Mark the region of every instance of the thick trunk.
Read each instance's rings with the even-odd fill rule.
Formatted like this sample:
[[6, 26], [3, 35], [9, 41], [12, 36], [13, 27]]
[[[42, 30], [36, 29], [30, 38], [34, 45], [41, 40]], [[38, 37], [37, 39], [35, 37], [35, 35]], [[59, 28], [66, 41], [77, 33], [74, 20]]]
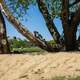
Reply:
[[[71, 17], [71, 22], [69, 22], [70, 20], [69, 20], [69, 0], [62, 0], [62, 24], [63, 24], [63, 30], [64, 30], [64, 40], [65, 42], [64, 42], [65, 48], [66, 48], [66, 51], [72, 51], [77, 49], [77, 44], [76, 44], [76, 31], [77, 31], [77, 25], [76, 24], [77, 22], [75, 23], [75, 20], [79, 21], [78, 19], [75, 18], [73, 18], [73, 21]], [[78, 14], [79, 14], [79, 11], [78, 11]], [[74, 22], [74, 23], [73, 22]], [[72, 23], [73, 23], [73, 24]], [[75, 23], [75, 24], [74, 24]]]
[[10, 51], [8, 42], [7, 37], [6, 31], [6, 27], [3, 15], [2, 14], [0, 10], [0, 53], [9, 53]]
[[65, 31], [64, 34], [65, 43], [66, 51], [73, 51], [78, 49], [77, 46], [78, 48], [76, 41], [76, 29], [74, 32], [68, 29], [68, 30]]
[[[80, 7], [79, 7], [75, 14], [73, 14], [75, 15], [71, 17], [71, 22], [68, 29], [66, 35], [68, 36], [65, 36], [66, 50], [70, 51], [73, 50], [77, 50], [78, 49], [78, 45], [76, 41], [76, 36], [77, 28], [79, 24], [80, 20]], [[78, 1], [80, 0], [76, 0]]]

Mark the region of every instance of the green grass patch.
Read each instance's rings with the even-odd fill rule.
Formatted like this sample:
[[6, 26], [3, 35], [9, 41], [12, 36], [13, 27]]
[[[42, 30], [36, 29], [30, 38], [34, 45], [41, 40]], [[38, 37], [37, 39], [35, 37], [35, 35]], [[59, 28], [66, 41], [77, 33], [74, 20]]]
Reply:
[[68, 76], [70, 77], [61, 76], [63, 77], [59, 76], [61, 77], [55, 77], [51, 79], [48, 80], [80, 80], [80, 76], [72, 77]]
[[29, 47], [27, 48], [13, 48], [12, 51], [13, 52], [25, 53], [28, 52], [30, 53], [35, 52], [41, 52], [45, 51], [37, 47]]

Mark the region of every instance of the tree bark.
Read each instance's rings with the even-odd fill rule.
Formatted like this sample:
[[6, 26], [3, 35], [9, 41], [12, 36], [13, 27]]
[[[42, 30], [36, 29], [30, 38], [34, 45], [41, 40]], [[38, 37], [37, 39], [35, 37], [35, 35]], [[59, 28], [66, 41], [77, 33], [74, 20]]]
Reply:
[[74, 15], [71, 19], [71, 27], [73, 30], [74, 32], [75, 28], [77, 28], [80, 22], [80, 6]]
[[[77, 31], [76, 25], [74, 25], [74, 23], [72, 24], [72, 19], [71, 19], [71, 22], [69, 22], [70, 20], [69, 20], [69, 0], [62, 0], [62, 24], [63, 24], [63, 30], [64, 30], [64, 39], [65, 39], [64, 45], [65, 43], [66, 51], [72, 51], [77, 49], [77, 44], [76, 44], [76, 31]], [[73, 22], [74, 22], [74, 19], [73, 19]], [[73, 25], [75, 26], [73, 27]], [[78, 19], [77, 19], [78, 20]], [[76, 23], [77, 23], [77, 22]], [[74, 28], [75, 27], [75, 28]]]
[[56, 43], [60, 43], [60, 35], [54, 23], [53, 24], [53, 20], [50, 15], [47, 8], [45, 2], [44, 4], [43, 0], [37, 0], [38, 5], [39, 9], [42, 14], [44, 18], [48, 29], [53, 38], [56, 42]]
[[18, 32], [19, 32], [29, 40], [36, 45], [45, 50], [50, 52], [57, 51], [58, 51], [57, 47], [56, 49], [46, 42], [46, 43], [42, 41], [34, 36], [33, 35], [30, 31], [29, 33], [29, 31], [26, 27], [25, 29], [25, 26], [20, 23], [9, 11], [5, 6], [5, 5], [6, 4], [2, 3], [4, 9], [3, 12], [5, 9], [5, 13], [4, 11], [3, 13], [9, 21], [10, 22], [12, 23]]
[[71, 30], [67, 30], [65, 33], [65, 41], [66, 51], [73, 51], [79, 49], [77, 48], [76, 37], [76, 29], [74, 32]]
[[72, 39], [72, 44], [73, 44], [72, 48], [75, 50], [79, 49], [78, 48], [78, 45], [76, 41], [76, 36], [77, 28], [79, 24], [80, 20], [80, 6], [74, 15], [71, 19], [71, 23], [70, 28], [71, 26]]
[[0, 10], [0, 53], [4, 54], [5, 52], [6, 54], [10, 53], [9, 44], [7, 38], [6, 26], [5, 23], [4, 18]]

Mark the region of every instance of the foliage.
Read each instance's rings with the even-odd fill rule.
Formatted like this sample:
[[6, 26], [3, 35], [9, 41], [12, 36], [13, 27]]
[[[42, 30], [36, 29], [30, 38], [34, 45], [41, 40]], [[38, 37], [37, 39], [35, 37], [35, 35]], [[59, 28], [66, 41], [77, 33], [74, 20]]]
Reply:
[[48, 44], [54, 45], [57, 43], [53, 40], [51, 40], [47, 42], [50, 43]]
[[[53, 18], [54, 17], [61, 17], [62, 4], [62, 1], [60, 0], [45, 0], [46, 3], [49, 11]], [[74, 5], [70, 7], [69, 6], [70, 13], [75, 12], [79, 6], [80, 5], [76, 4]], [[69, 0], [69, 5], [73, 4], [75, 1], [76, 0]]]
[[24, 39], [25, 40], [21, 40], [20, 38], [13, 37], [12, 39], [8, 39], [8, 41], [10, 44], [10, 46], [11, 52], [15, 52], [19, 53], [30, 52], [30, 53], [33, 52], [42, 52], [43, 50], [39, 48], [30, 42]]
[[29, 53], [36, 52], [41, 52], [45, 51], [37, 47], [28, 47], [26, 48], [14, 48], [13, 47], [12, 52], [22, 53], [29, 52]]
[[25, 40], [21, 40], [20, 38], [13, 37], [12, 39], [9, 39], [9, 44], [10, 42], [11, 49], [16, 48], [23, 48], [35, 46], [35, 45], [24, 39]]
[[60, 16], [61, 10], [61, 0], [45, 0], [47, 6], [50, 14], [51, 14], [52, 17], [56, 17]]
[[[32, 5], [36, 4], [35, 5], [37, 4], [37, 0], [4, 0], [6, 4], [10, 10], [10, 12], [11, 10], [13, 14], [17, 17], [23, 17], [27, 12], [29, 5], [34, 4]], [[61, 12], [62, 6], [61, 0], [44, 0], [48, 9], [50, 14], [51, 14], [52, 18], [55, 17], [60, 17], [61, 16]], [[72, 12], [76, 11], [79, 6], [78, 4], [75, 5], [70, 7], [70, 12]], [[69, 0], [69, 4], [71, 4], [76, 0]]]
[[49, 80], [80, 80], [80, 76], [72, 77], [68, 76], [70, 77], [63, 76], [59, 76], [61, 77], [55, 77]]
[[33, 3], [34, 5], [36, 1], [37, 0], [4, 0], [4, 1], [12, 13], [18, 18], [19, 17], [23, 17], [27, 12], [28, 6]]

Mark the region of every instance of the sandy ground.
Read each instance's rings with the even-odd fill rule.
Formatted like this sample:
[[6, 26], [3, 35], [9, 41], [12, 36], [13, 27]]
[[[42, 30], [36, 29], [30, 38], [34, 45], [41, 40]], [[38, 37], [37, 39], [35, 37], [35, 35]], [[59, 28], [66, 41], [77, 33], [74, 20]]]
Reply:
[[63, 53], [65, 52], [53, 53], [48, 53], [46, 51], [44, 55], [35, 55], [23, 54], [25, 55], [20, 54], [16, 54], [12, 55], [14, 54], [9, 55], [9, 54], [0, 55], [0, 80], [51, 80], [49, 79], [55, 76], [80, 76], [80, 54], [79, 54], [80, 52], [75, 53], [77, 52], [71, 53], [72, 52], [66, 53], [67, 52]]

